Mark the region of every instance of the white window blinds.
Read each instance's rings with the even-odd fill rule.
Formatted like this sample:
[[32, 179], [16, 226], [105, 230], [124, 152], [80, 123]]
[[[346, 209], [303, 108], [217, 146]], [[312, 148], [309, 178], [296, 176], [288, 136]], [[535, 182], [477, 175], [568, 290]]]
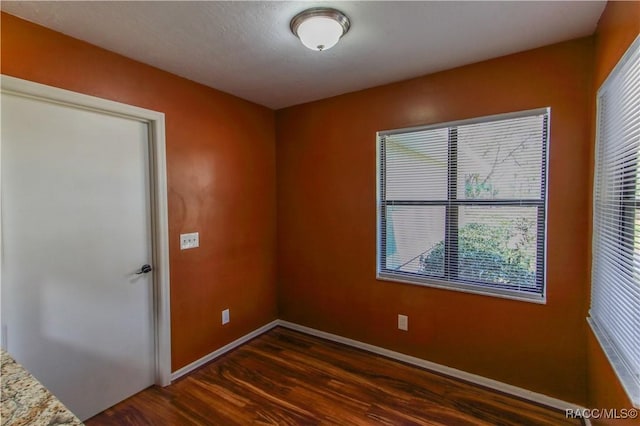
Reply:
[[638, 37], [597, 93], [598, 114], [595, 169], [592, 260], [592, 291], [590, 322], [594, 331], [635, 406], [640, 406], [640, 142], [640, 39]]
[[546, 175], [549, 109], [540, 109], [425, 127], [378, 132], [378, 278], [540, 301], [544, 300], [544, 276], [546, 193]]

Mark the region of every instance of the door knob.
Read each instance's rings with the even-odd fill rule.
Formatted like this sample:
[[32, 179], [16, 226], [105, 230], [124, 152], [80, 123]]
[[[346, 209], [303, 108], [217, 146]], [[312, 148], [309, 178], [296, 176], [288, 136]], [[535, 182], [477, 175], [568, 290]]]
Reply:
[[135, 274], [145, 274], [151, 271], [152, 269], [152, 267], [150, 265], [146, 264], [141, 267], [141, 269]]

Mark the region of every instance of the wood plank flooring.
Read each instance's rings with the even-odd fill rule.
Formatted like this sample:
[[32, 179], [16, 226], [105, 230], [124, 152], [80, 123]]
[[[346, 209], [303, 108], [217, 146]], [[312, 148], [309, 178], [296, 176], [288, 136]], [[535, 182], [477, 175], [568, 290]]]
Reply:
[[87, 421], [88, 426], [111, 425], [395, 425], [581, 425], [581, 420], [565, 419], [564, 413], [411, 366], [346, 346], [278, 327], [212, 362], [165, 388], [152, 387], [124, 401]]

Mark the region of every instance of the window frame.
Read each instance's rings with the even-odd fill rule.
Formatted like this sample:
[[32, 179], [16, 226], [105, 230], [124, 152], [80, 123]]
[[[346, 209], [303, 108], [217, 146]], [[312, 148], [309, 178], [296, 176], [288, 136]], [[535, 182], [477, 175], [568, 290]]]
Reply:
[[[640, 372], [620, 347], [629, 344], [629, 341], [618, 342], [617, 331], [610, 332], [611, 323], [605, 318], [600, 318], [601, 306], [616, 300], [600, 299], [598, 295], [604, 292], [615, 294], [622, 290], [618, 288], [612, 289], [610, 281], [602, 282], [597, 281], [597, 270], [605, 268], [607, 261], [620, 270], [625, 269], [634, 264], [635, 247], [632, 243], [630, 248], [625, 248], [629, 235], [633, 240], [639, 231], [636, 227], [636, 212], [640, 210], [640, 201], [636, 193], [640, 171], [640, 151], [632, 150], [624, 162], [629, 165], [624, 167], [634, 170], [633, 186], [626, 186], [626, 181], [615, 182], [612, 192], [618, 192], [617, 205], [611, 220], [618, 230], [615, 239], [609, 234], [608, 242], [619, 247], [619, 258], [609, 258], [606, 253], [599, 257], [599, 246], [604, 244], [605, 228], [603, 216], [598, 216], [600, 210], [608, 206], [605, 199], [598, 195], [600, 184], [600, 173], [613, 174], [612, 169], [602, 165], [601, 148], [608, 153], [609, 145], [615, 143], [604, 137], [601, 126], [603, 111], [602, 103], [609, 104], [611, 100], [603, 98], [611, 87], [618, 83], [617, 79], [625, 77], [621, 73], [629, 61], [640, 59], [640, 36], [638, 36], [620, 59], [598, 90], [596, 97], [596, 123], [594, 173], [593, 188], [591, 278], [591, 299], [588, 322], [593, 333], [632, 404], [636, 408], [640, 408]], [[615, 168], [615, 177], [625, 173]], [[633, 315], [630, 319], [633, 328]], [[629, 147], [623, 146], [622, 150]], [[598, 204], [601, 199], [602, 204]]]
[[[376, 132], [376, 276], [378, 280], [399, 282], [464, 292], [543, 304], [546, 304], [546, 276], [548, 185], [548, 163], [550, 136], [550, 107], [532, 109], [434, 124], [382, 131]], [[496, 284], [478, 282], [456, 278], [455, 281], [425, 274], [417, 274], [404, 271], [391, 271], [386, 268], [386, 254], [383, 245], [386, 223], [386, 206], [442, 206], [446, 208], [445, 217], [445, 241], [445, 250], [455, 252], [445, 254], [445, 275], [451, 275], [449, 258], [456, 257], [457, 235], [457, 212], [461, 206], [480, 206], [537, 207], [537, 226], [536, 235], [542, 238], [542, 243], [538, 242], [536, 252], [536, 277], [540, 273], [542, 283], [537, 292], [530, 292], [517, 290]], [[452, 147], [452, 139], [457, 145], [457, 128], [461, 126], [486, 123], [531, 116], [545, 115], [543, 133], [544, 138], [541, 155], [541, 199], [534, 199], [457, 200], [457, 146]], [[440, 129], [449, 128], [447, 146], [447, 199], [435, 201], [388, 201], [384, 193], [385, 165], [384, 138], [391, 135]]]

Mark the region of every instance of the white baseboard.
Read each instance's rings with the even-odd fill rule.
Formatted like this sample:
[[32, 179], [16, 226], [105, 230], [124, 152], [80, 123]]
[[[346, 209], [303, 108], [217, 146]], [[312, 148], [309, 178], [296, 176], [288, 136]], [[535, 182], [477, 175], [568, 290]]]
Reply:
[[185, 375], [220, 356], [236, 348], [250, 340], [266, 332], [279, 325], [279, 320], [275, 320], [237, 339], [201, 358], [177, 370], [171, 374], [171, 381], [175, 380]]
[[[474, 374], [397, 352], [344, 337], [282, 320], [278, 320], [278, 325], [287, 328], [307, 334], [353, 347], [409, 364], [451, 377], [462, 380], [518, 397], [549, 407], [563, 411], [568, 410], [584, 409], [584, 407], [555, 398]], [[589, 425], [588, 419], [582, 419]]]
[[[175, 380], [222, 355], [234, 349], [252, 339], [278, 326], [280, 326], [314, 336], [346, 345], [422, 368], [428, 370], [495, 390], [562, 411], [569, 410], [586, 409], [584, 407], [555, 398], [474, 374], [383, 348], [362, 342], [283, 320], [275, 320], [249, 333], [172, 373], [171, 379]], [[586, 426], [592, 425], [589, 419], [582, 419]]]

